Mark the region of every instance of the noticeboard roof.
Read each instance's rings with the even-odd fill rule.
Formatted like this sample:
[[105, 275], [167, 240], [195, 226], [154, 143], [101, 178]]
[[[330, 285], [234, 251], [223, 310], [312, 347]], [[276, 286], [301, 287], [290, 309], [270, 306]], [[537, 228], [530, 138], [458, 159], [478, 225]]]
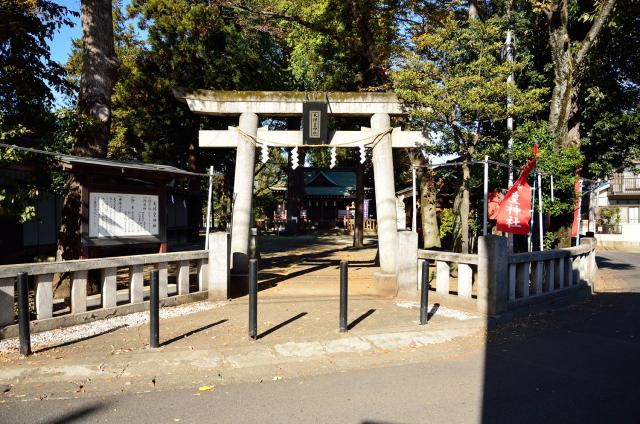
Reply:
[[168, 165], [152, 164], [134, 161], [119, 161], [108, 159], [88, 157], [84, 157], [69, 155], [59, 155], [58, 160], [62, 163], [74, 166], [81, 165], [79, 166], [99, 167], [111, 169], [121, 169], [122, 171], [129, 170], [155, 173], [159, 172], [175, 176], [192, 177], [199, 177], [206, 176], [206, 174], [192, 172], [184, 170]]
[[[124, 161], [102, 158], [80, 156], [47, 151], [28, 147], [0, 143], [0, 147], [11, 149], [47, 156], [52, 158], [62, 165], [64, 170], [68, 170], [74, 166], [82, 166], [107, 169], [111, 171], [121, 170], [122, 174], [126, 171], [134, 171], [147, 174], [162, 173], [162, 174], [183, 177], [208, 177], [210, 174], [187, 171], [173, 166], [147, 163], [136, 161]], [[221, 175], [219, 172], [215, 171], [213, 175]]]

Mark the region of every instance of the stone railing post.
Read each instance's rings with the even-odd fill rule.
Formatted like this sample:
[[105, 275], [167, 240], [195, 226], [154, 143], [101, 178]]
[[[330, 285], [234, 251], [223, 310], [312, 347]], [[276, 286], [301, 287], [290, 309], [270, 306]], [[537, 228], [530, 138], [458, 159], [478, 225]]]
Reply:
[[225, 232], [214, 232], [209, 234], [209, 251], [208, 268], [207, 272], [208, 276], [208, 299], [217, 301], [222, 300], [226, 300], [228, 296], [231, 262], [230, 264], [231, 244], [231, 239], [229, 234]]
[[592, 237], [583, 237], [580, 241], [580, 245], [589, 245], [591, 249], [590, 253], [586, 255], [585, 260], [584, 258], [585, 264], [586, 279], [588, 283], [592, 288], [595, 292], [598, 277], [597, 274], [598, 270], [595, 258], [595, 251], [597, 244], [597, 240]]
[[417, 269], [418, 255], [418, 234], [412, 231], [406, 230], [398, 231], [398, 252], [402, 253], [398, 255], [397, 264], [397, 276], [400, 296], [404, 295], [415, 296], [418, 284]]
[[14, 290], [15, 282], [15, 278], [0, 278], [0, 327], [7, 326], [13, 324], [15, 320], [15, 295]]
[[478, 311], [488, 315], [497, 315], [507, 311], [508, 295], [508, 239], [504, 237], [490, 235], [478, 237], [478, 276], [477, 297]]

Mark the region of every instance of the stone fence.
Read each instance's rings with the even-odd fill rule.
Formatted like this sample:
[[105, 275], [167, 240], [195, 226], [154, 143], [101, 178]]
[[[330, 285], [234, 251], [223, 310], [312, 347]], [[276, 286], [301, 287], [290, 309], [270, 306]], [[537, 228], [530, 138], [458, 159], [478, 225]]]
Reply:
[[[579, 246], [548, 251], [512, 254], [508, 253], [507, 237], [485, 236], [478, 239], [478, 254], [461, 254], [418, 249], [417, 255], [418, 259], [417, 276], [423, 260], [435, 266], [435, 292], [436, 298], [446, 304], [473, 309], [488, 315], [499, 315], [533, 303], [544, 301], [571, 291], [595, 286], [597, 268], [595, 260], [596, 240], [591, 238], [583, 238]], [[432, 280], [431, 285], [433, 290], [434, 285]]]
[[[15, 298], [15, 281], [18, 273], [26, 272], [32, 282], [31, 330], [35, 332], [87, 322], [97, 319], [148, 310], [150, 272], [155, 269], [159, 270], [159, 292], [162, 305], [169, 306], [209, 298], [219, 300], [226, 299], [229, 279], [229, 256], [230, 244], [229, 235], [225, 233], [210, 233], [210, 250], [201, 250], [92, 259], [19, 264], [0, 266], [0, 339], [16, 336], [18, 332], [16, 321]], [[64, 281], [60, 288], [63, 295], [54, 298], [54, 278]]]

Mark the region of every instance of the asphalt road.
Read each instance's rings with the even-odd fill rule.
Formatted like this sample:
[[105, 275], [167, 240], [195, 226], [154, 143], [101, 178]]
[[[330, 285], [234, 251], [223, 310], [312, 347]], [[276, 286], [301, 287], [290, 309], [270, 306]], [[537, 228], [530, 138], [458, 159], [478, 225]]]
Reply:
[[604, 274], [625, 285], [626, 289], [601, 293], [584, 302], [515, 322], [490, 334], [484, 344], [475, 339], [467, 342], [478, 348], [462, 350], [460, 355], [389, 367], [330, 374], [303, 379], [287, 379], [257, 383], [217, 386], [214, 391], [172, 390], [91, 398], [45, 400], [24, 402], [13, 401], [0, 404], [0, 422], [27, 422], [66, 423], [74, 422], [153, 423], [253, 423], [436, 423], [517, 423], [559, 422], [564, 423], [639, 423], [640, 419], [640, 275], [635, 264], [640, 263], [640, 254], [605, 252], [597, 258]]
[[607, 251], [603, 252], [598, 252], [596, 260], [601, 273], [605, 278], [605, 284], [609, 278], [616, 280], [621, 285], [620, 289], [627, 291], [636, 292], [640, 291], [640, 253], [636, 252], [620, 252]]

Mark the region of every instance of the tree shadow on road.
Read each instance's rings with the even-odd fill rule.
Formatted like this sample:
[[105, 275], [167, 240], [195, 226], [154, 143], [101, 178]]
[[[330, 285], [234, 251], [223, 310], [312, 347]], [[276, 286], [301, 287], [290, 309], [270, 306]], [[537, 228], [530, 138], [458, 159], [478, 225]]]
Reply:
[[602, 269], [623, 270], [630, 270], [634, 268], [634, 266], [628, 263], [622, 262], [615, 262], [607, 258], [600, 256], [596, 256], [596, 261], [598, 268]]

